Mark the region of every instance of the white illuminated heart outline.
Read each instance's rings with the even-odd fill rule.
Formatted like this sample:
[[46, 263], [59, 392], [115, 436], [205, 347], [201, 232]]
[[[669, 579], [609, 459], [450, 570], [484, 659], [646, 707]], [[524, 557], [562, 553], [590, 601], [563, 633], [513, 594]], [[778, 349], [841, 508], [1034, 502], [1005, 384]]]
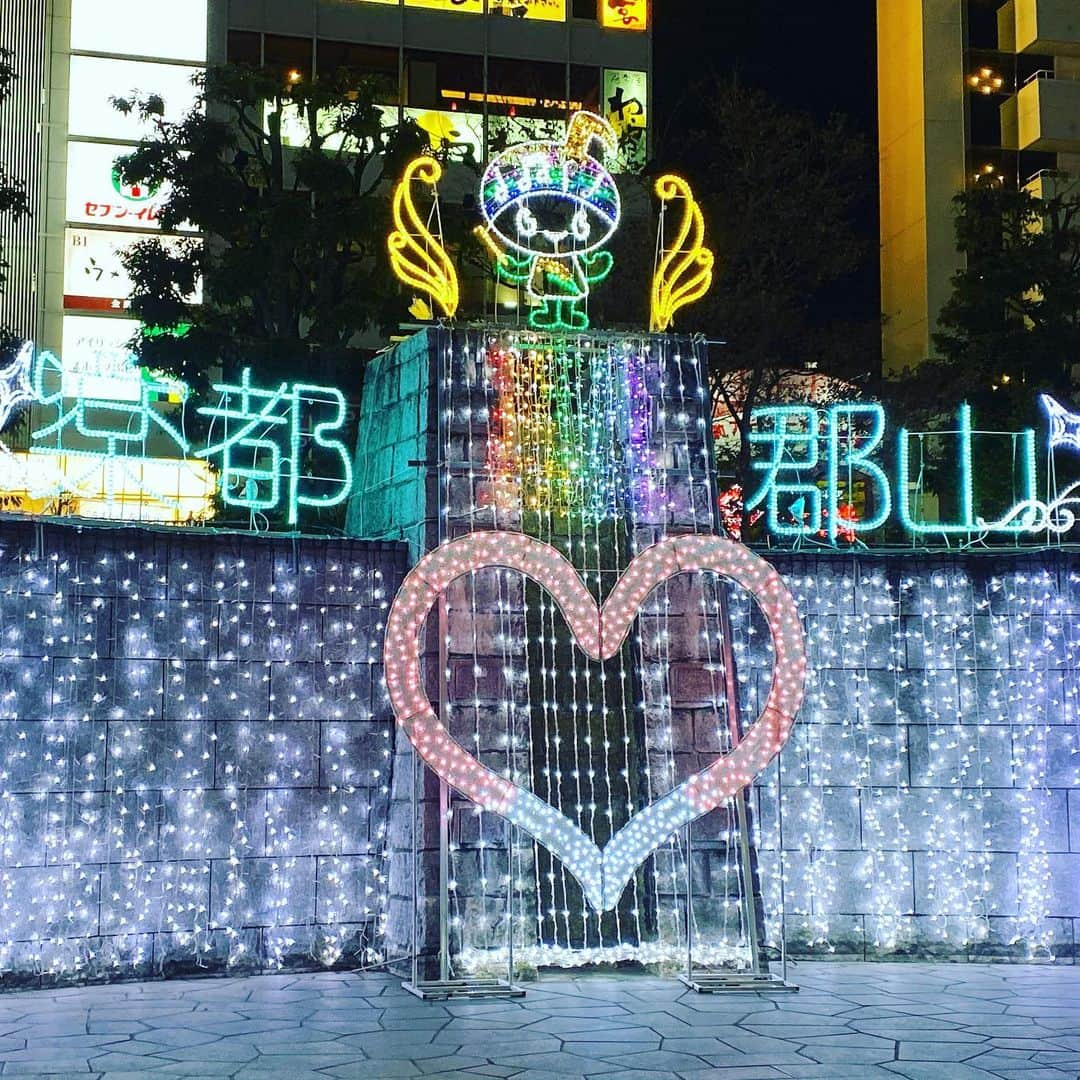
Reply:
[[[598, 912], [613, 909], [638, 866], [669, 836], [750, 785], [786, 743], [803, 698], [806, 672], [805, 639], [795, 600], [774, 568], [744, 546], [717, 536], [685, 536], [665, 539], [636, 556], [599, 610], [572, 564], [552, 546], [518, 533], [485, 530], [444, 544], [423, 558], [404, 580], [389, 613], [384, 654], [387, 687], [395, 716], [419, 754], [433, 771], [474, 803], [503, 816], [545, 845], [578, 880], [591, 904]], [[602, 849], [553, 806], [488, 769], [454, 739], [433, 710], [422, 683], [419, 637], [431, 609], [454, 580], [486, 567], [519, 571], [545, 588], [560, 608], [580, 648], [595, 661], [616, 655], [649, 592], [668, 579], [684, 572], [712, 571], [732, 580], [750, 592], [768, 622], [774, 649], [773, 680], [762, 712], [734, 749], [634, 816]]]

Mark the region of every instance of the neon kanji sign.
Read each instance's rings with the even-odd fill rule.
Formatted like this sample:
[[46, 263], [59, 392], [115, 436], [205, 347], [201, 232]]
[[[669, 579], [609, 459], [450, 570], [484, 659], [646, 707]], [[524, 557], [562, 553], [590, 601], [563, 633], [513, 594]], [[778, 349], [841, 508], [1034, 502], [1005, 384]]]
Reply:
[[[895, 435], [895, 475], [891, 478], [882, 462], [888, 450], [888, 426], [884, 408], [876, 402], [840, 402], [824, 408], [809, 404], [768, 405], [752, 410], [750, 436], [752, 483], [741, 506], [745, 512], [764, 518], [766, 530], [776, 537], [854, 541], [894, 520], [913, 537], [943, 536], [1034, 535], [1063, 536], [1074, 528], [1080, 505], [1080, 481], [1047, 492], [1044, 499], [1039, 494], [1035, 431], [981, 433], [975, 430], [971, 406], [958, 406], [956, 428], [947, 431], [915, 432], [900, 426]], [[988, 514], [977, 498], [974, 444], [977, 436], [1011, 440], [1015, 501], [996, 514]], [[930, 440], [942, 445], [954, 466], [957, 508], [949, 520], [928, 520], [917, 505]], [[1040, 400], [1049, 420], [1047, 453], [1076, 452], [1080, 445], [1080, 418], [1046, 395]], [[864, 490], [866, 514], [855, 515], [851, 497], [856, 486]]]
[[[351, 456], [343, 441], [329, 437], [343, 428], [347, 414], [346, 400], [339, 389], [311, 384], [282, 382], [270, 389], [252, 385], [250, 369], [244, 369], [239, 384], [215, 384], [213, 390], [221, 396], [218, 405], [199, 407], [198, 412], [212, 421], [208, 446], [197, 452], [196, 457], [220, 459], [220, 495], [226, 505], [245, 509], [254, 514], [286, 507], [288, 524], [298, 523], [300, 507], [331, 507], [342, 503], [351, 492], [353, 478]], [[336, 473], [320, 475], [312, 471], [328, 459], [337, 467]], [[305, 449], [316, 448], [311, 462], [306, 463]]]

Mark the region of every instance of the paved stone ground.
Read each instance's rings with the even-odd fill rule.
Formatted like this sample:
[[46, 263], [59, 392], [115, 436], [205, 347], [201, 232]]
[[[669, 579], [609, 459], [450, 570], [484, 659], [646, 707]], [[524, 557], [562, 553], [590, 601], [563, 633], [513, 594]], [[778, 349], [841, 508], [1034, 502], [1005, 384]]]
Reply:
[[798, 995], [696, 996], [675, 982], [637, 975], [550, 976], [531, 986], [524, 1001], [427, 1004], [410, 997], [387, 975], [294, 975], [244, 979], [177, 981], [0, 995], [0, 1076], [130, 1077], [345, 1078], [435, 1077], [468, 1080], [484, 1077], [538, 1080], [599, 1076], [609, 1080], [802, 1078], [907, 1080], [1044, 1080], [1080, 1077], [1080, 967], [1001, 967], [953, 965], [805, 963], [791, 970], [803, 989]]

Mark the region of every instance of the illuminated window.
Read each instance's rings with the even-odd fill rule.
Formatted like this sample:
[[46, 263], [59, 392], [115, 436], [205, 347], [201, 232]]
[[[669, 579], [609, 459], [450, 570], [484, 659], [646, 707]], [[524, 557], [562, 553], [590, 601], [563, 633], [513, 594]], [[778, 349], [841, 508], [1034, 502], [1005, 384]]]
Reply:
[[316, 70], [319, 75], [325, 77], [344, 70], [376, 81], [377, 87], [376, 101], [382, 104], [397, 104], [399, 100], [399, 69], [398, 50], [394, 48], [324, 40], [319, 39], [316, 49]]
[[[67, 228], [65, 236], [64, 296], [65, 312], [104, 312], [119, 313], [127, 310], [127, 302], [134, 286], [121, 261], [121, 255], [128, 246], [147, 237], [117, 230]], [[186, 241], [171, 237], [162, 237], [162, 244], [174, 251]], [[190, 301], [201, 303], [201, 283]]]
[[491, 57], [488, 64], [488, 102], [490, 114], [542, 118], [563, 118], [580, 107], [579, 103], [571, 105], [567, 101], [567, 70], [565, 64], [536, 62], [523, 63], [515, 59]]
[[414, 108], [457, 110], [479, 113], [483, 112], [483, 63], [481, 57], [451, 53], [410, 51], [406, 59], [406, 104]]
[[448, 11], [459, 13], [482, 14], [484, 5], [483, 0], [405, 0], [405, 6], [435, 10]]
[[131, 147], [111, 144], [73, 142], [68, 145], [66, 196], [66, 216], [68, 221], [125, 229], [157, 229], [160, 205], [167, 193], [167, 188], [153, 189], [143, 186], [122, 184], [115, 166], [116, 157], [131, 153]]
[[265, 67], [280, 73], [285, 80], [297, 81], [309, 78], [311, 74], [313, 58], [312, 40], [308, 38], [266, 34], [263, 40], [263, 62]]
[[197, 92], [191, 81], [199, 69], [184, 66], [95, 57], [71, 56], [70, 64], [69, 133], [76, 136], [137, 140], [152, 133], [152, 124], [142, 122], [135, 114], [123, 115], [112, 106], [110, 97], [130, 95], [133, 91], [160, 95], [164, 102], [166, 121], [179, 121], [194, 105]]
[[203, 63], [207, 56], [207, 0], [150, 0], [136, 7], [127, 0], [73, 0], [71, 7], [71, 46], [73, 50], [158, 58]]
[[502, 15], [515, 18], [545, 21], [566, 21], [566, 0], [488, 0], [488, 10], [490, 14]]

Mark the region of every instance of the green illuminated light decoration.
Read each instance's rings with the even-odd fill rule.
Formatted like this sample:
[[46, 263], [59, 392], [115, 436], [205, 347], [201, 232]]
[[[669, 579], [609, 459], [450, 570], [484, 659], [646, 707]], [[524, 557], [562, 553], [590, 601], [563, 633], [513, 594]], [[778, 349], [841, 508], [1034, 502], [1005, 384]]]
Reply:
[[[269, 390], [251, 385], [251, 369], [244, 369], [240, 384], [216, 384], [213, 389], [222, 396], [218, 405], [201, 407], [198, 412], [212, 420], [211, 443], [195, 455], [200, 458], [221, 457], [220, 492], [225, 505], [246, 509], [253, 515], [280, 508], [283, 496], [283, 472], [289, 480], [284, 490], [289, 525], [299, 522], [299, 507], [332, 507], [344, 501], [352, 490], [352, 461], [345, 443], [327, 436], [342, 429], [348, 411], [343, 393], [335, 388], [302, 383], [283, 383]], [[302, 452], [305, 437], [340, 459], [340, 476], [319, 476], [303, 469]], [[305, 411], [331, 409], [332, 417], [315, 422], [309, 430], [303, 429]], [[300, 486], [305, 479], [331, 489], [319, 494], [303, 493]], [[219, 435], [215, 427], [220, 420], [225, 428]]]
[[[1073, 529], [1080, 504], [1080, 481], [1045, 501], [1039, 500], [1034, 429], [1012, 432], [976, 432], [970, 405], [959, 405], [957, 429], [951, 431], [911, 432], [902, 426], [898, 431], [895, 485], [876, 458], [885, 441], [887, 422], [883, 406], [873, 402], [847, 402], [821, 409], [800, 403], [754, 408], [751, 431], [751, 470], [760, 480], [743, 507], [748, 512], [762, 506], [767, 531], [777, 537], [857, 541], [858, 536], [883, 527], [893, 516], [911, 537], [1046, 535], [1059, 538]], [[1019, 499], [998, 518], [978, 514], [976, 502], [973, 444], [975, 435], [1011, 439]], [[924, 443], [930, 438], [950, 440], [956, 448], [958, 513], [955, 521], [927, 521], [918, 516], [913, 506], [913, 493], [921, 487]], [[1079, 447], [1080, 417], [1074, 417], [1056, 402], [1044, 396], [1042, 403], [1050, 421], [1048, 452]], [[871, 513], [863, 518], [852, 515], [851, 494], [857, 482], [866, 486]], [[919, 448], [918, 465], [912, 465], [912, 447]]]
[[606, 155], [618, 154], [618, 136], [609, 121], [592, 113], [578, 112], [571, 118], [564, 141], [530, 142], [514, 145], [490, 162], [481, 180], [480, 206], [487, 225], [476, 232], [494, 256], [497, 275], [508, 284], [523, 287], [532, 307], [528, 322], [533, 329], [581, 331], [590, 326], [585, 304], [593, 286], [603, 281], [611, 272], [614, 257], [602, 249], [620, 225], [621, 203], [615, 179], [600, 159], [589, 154], [595, 142]]
[[[13, 450], [0, 439], [0, 491], [9, 506], [28, 513], [63, 513], [91, 517], [179, 522], [201, 521], [213, 516], [214, 477], [207, 466], [188, 457], [190, 445], [179, 429], [159, 410], [163, 404], [182, 404], [188, 399], [188, 387], [180, 381], [137, 367], [130, 353], [89, 351], [65, 363], [49, 351], [35, 355], [32, 343], [26, 343], [12, 363], [0, 371], [0, 431], [20, 408], [32, 404], [56, 411], [30, 432], [31, 444], [28, 450]], [[149, 451], [154, 440], [170, 443], [179, 450], [181, 457], [157, 457]]]

